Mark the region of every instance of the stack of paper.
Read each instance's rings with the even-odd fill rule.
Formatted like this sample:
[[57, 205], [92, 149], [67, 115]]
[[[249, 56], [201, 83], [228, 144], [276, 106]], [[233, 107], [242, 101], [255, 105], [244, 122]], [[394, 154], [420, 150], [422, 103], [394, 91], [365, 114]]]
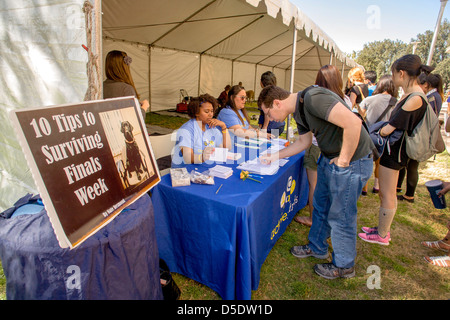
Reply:
[[232, 175], [233, 173], [233, 172], [232, 168], [219, 165], [216, 165], [216, 166], [210, 169], [209, 170], [209, 175], [220, 178], [226, 179]]
[[250, 160], [240, 164], [237, 168], [238, 169], [247, 171], [251, 173], [255, 173], [263, 175], [271, 175], [276, 174], [279, 168], [279, 161], [272, 162], [271, 164], [267, 165], [261, 163], [258, 157], [257, 159]]

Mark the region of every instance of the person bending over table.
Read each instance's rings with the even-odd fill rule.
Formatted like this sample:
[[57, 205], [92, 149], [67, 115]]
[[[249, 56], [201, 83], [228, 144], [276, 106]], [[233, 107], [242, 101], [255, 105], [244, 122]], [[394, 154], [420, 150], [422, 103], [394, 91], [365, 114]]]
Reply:
[[250, 120], [245, 108], [245, 103], [247, 98], [245, 89], [239, 85], [235, 85], [230, 90], [228, 94], [229, 97], [227, 106], [221, 109], [217, 117], [218, 120], [223, 121], [231, 132], [232, 136], [236, 136], [242, 138], [254, 138], [261, 137], [269, 139], [274, 137], [272, 134], [260, 131], [250, 126]]
[[273, 161], [300, 153], [311, 145], [313, 133], [317, 140], [321, 153], [318, 163], [317, 174], [317, 183], [314, 194], [313, 203], [314, 208], [312, 224], [308, 238], [310, 243], [300, 246], [295, 246], [291, 249], [291, 253], [298, 258], [315, 257], [321, 259], [327, 259], [329, 255], [327, 238], [331, 237], [333, 249], [333, 256], [332, 263], [316, 264], [313, 269], [319, 276], [329, 279], [355, 277], [357, 210], [357, 201], [363, 187], [372, 173], [373, 163], [371, 152], [374, 146], [369, 134], [362, 126], [362, 122], [345, 104], [344, 100], [335, 93], [326, 88], [318, 87], [310, 88], [305, 94], [303, 100], [300, 93], [291, 93], [281, 88], [274, 86], [269, 86], [262, 90], [258, 99], [258, 105], [270, 119], [277, 121], [284, 120], [289, 114], [293, 113], [298, 126], [299, 138], [292, 144], [278, 152], [259, 157], [262, 163], [269, 163]]
[[176, 167], [182, 164], [198, 164], [208, 161], [215, 147], [231, 149], [231, 140], [225, 123], [217, 119], [212, 118], [218, 105], [217, 100], [209, 94], [205, 94], [190, 100], [187, 112], [191, 119], [180, 127], [177, 133], [177, 137], [174, 155], [172, 159], [172, 167]]

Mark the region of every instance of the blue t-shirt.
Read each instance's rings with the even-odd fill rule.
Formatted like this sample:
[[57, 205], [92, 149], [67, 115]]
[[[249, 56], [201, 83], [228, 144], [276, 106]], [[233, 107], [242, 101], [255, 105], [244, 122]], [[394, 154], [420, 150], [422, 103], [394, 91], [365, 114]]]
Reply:
[[206, 147], [220, 147], [223, 143], [223, 136], [220, 127], [214, 127], [212, 128], [207, 125], [205, 131], [201, 129], [196, 119], [191, 119], [180, 127], [177, 132], [177, 136], [174, 153], [172, 157], [172, 167], [178, 167], [184, 164], [183, 156], [181, 152], [181, 147], [187, 147], [193, 149], [195, 155], [201, 154]]
[[[243, 129], [247, 129], [251, 128], [249, 123], [243, 114], [241, 110], [237, 110], [244, 122], [244, 124], [243, 124], [235, 112], [228, 105], [227, 107], [222, 109], [219, 114], [217, 118], [219, 120], [223, 121], [225, 124], [227, 128], [229, 128], [236, 125], [240, 125]], [[234, 143], [234, 142], [238, 142], [242, 140], [244, 138], [241, 138], [235, 135], [232, 130], [230, 131], [229, 132], [231, 141]]]
[[229, 128], [235, 125], [240, 125], [243, 129], [247, 129], [251, 126], [250, 125], [247, 120], [244, 116], [241, 110], [238, 110], [239, 115], [240, 115], [244, 122], [243, 124], [237, 115], [234, 110], [232, 110], [228, 105], [227, 107], [222, 109], [219, 114], [217, 118], [219, 120], [223, 121], [227, 127], [228, 128]]

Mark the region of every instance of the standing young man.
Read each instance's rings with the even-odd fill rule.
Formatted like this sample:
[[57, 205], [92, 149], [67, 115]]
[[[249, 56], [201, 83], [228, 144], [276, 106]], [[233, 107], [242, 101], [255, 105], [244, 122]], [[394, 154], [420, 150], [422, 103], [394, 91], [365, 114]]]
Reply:
[[282, 121], [290, 114], [294, 114], [300, 136], [297, 141], [275, 154], [261, 156], [260, 160], [267, 163], [282, 158], [288, 157], [303, 151], [311, 144], [313, 133], [316, 138], [322, 154], [318, 164], [318, 177], [313, 202], [314, 209], [312, 224], [308, 238], [310, 242], [306, 245], [293, 247], [290, 252], [295, 256], [300, 258], [313, 257], [325, 259], [329, 256], [327, 240], [330, 236], [333, 248], [333, 263], [318, 264], [314, 266], [315, 272], [324, 278], [333, 279], [341, 277], [348, 278], [355, 276], [354, 266], [356, 255], [357, 215], [357, 201], [365, 184], [371, 175], [373, 169], [372, 150], [374, 146], [367, 132], [362, 126], [361, 120], [356, 116], [339, 96], [327, 89], [320, 87], [310, 88], [301, 100], [301, 93], [291, 93], [273, 85], [263, 89], [258, 99], [258, 105], [271, 120]]

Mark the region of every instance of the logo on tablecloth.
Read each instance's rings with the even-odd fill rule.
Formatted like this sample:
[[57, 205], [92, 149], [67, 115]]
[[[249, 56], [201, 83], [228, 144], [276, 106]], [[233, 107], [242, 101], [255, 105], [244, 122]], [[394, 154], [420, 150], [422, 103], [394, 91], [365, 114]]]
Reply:
[[273, 240], [275, 236], [279, 231], [282, 223], [287, 220], [288, 214], [294, 210], [294, 206], [298, 203], [298, 196], [292, 197], [293, 194], [296, 188], [296, 182], [291, 175], [288, 179], [286, 187], [281, 196], [280, 201], [280, 209], [281, 216], [277, 224], [271, 233], [271, 240]]
[[280, 200], [280, 208], [284, 208], [285, 204], [290, 203], [292, 193], [295, 191], [296, 183], [296, 181], [290, 176], [287, 182], [286, 190], [283, 193]]

